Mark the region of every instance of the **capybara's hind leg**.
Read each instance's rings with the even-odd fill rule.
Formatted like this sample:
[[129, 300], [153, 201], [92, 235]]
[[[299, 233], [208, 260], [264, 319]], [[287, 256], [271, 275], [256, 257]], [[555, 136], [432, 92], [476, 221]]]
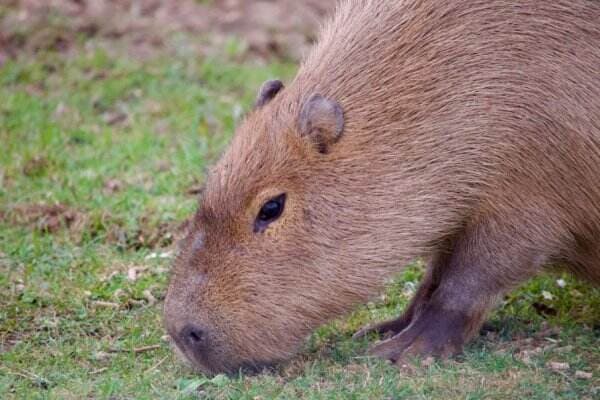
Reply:
[[538, 262], [545, 257], [538, 251], [534, 251], [535, 243], [533, 238], [520, 237], [516, 232], [512, 232], [512, 225], [508, 220], [501, 223], [490, 221], [468, 229], [456, 243], [446, 265], [439, 265], [438, 284], [434, 286], [428, 301], [422, 302], [422, 309], [415, 313], [408, 326], [394, 336], [375, 345], [369, 352], [373, 355], [396, 362], [407, 355], [436, 356], [444, 357], [460, 353], [464, 344], [478, 332], [489, 310], [503, 294], [515, 285], [532, 276], [539, 268]]
[[448, 255], [438, 255], [431, 260], [428, 264], [426, 274], [422, 280], [417, 291], [405, 311], [397, 318], [366, 326], [362, 328], [353, 335], [353, 339], [361, 338], [370, 334], [376, 334], [383, 337], [390, 337], [396, 335], [409, 326], [415, 315], [422, 311], [439, 284], [441, 267], [448, 262]]

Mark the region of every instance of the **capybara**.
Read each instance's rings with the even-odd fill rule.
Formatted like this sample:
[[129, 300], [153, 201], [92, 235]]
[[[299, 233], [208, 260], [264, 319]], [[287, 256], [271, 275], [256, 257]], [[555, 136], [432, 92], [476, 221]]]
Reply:
[[400, 318], [360, 330], [387, 334], [389, 338], [373, 346], [371, 354], [396, 362], [410, 355], [452, 356], [479, 331], [489, 310], [512, 288], [551, 266], [562, 266], [581, 278], [600, 284], [600, 2], [587, 0], [402, 0], [398, 1], [348, 0], [341, 2], [291, 84], [270, 80], [261, 87], [254, 109], [244, 119], [219, 162], [209, 171], [199, 206], [174, 266], [165, 304], [165, 325], [181, 353], [199, 370], [210, 373], [257, 369], [291, 358], [314, 328], [375, 296], [387, 279], [418, 257], [428, 262], [427, 273], [411, 304]]

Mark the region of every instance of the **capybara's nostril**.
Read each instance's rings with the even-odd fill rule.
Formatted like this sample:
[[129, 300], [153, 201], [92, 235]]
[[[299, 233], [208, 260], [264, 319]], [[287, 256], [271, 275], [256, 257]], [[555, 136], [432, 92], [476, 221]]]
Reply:
[[193, 325], [186, 325], [181, 332], [181, 336], [185, 343], [190, 345], [195, 346], [199, 345], [204, 342], [205, 337], [205, 333], [202, 329], [197, 326]]

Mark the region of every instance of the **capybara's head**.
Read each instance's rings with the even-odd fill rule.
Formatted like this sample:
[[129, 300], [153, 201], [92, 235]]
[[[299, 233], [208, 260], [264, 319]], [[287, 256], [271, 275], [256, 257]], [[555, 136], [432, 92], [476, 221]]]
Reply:
[[342, 107], [334, 100], [315, 93], [304, 95], [289, 93], [279, 81], [268, 81], [261, 88], [255, 107], [238, 129], [229, 148], [208, 175], [199, 206], [188, 235], [181, 243], [180, 253], [175, 263], [165, 304], [165, 321], [167, 329], [183, 356], [198, 369], [207, 373], [234, 372], [241, 368], [258, 369], [286, 359], [293, 355], [312, 330], [333, 317], [346, 312], [358, 302], [365, 300], [377, 280], [377, 273], [360, 267], [356, 254], [373, 254], [367, 245], [355, 243], [346, 239], [356, 234], [356, 223], [347, 204], [361, 195], [348, 191], [348, 182], [340, 176], [345, 173], [338, 169], [344, 138], [344, 115]]

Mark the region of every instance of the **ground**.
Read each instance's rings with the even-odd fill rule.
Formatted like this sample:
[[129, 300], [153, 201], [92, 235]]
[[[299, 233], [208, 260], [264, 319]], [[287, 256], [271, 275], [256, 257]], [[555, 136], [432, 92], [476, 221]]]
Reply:
[[[397, 315], [406, 305], [423, 270], [418, 261], [390, 283], [384, 295], [347, 316], [316, 331], [297, 358], [275, 370], [255, 376], [206, 377], [192, 373], [170, 350], [162, 324], [162, 305], [176, 241], [186, 229], [206, 167], [218, 157], [263, 80], [274, 77], [289, 79], [294, 75], [296, 55], [280, 53], [281, 45], [258, 50], [244, 40], [244, 32], [194, 48], [183, 44], [193, 43], [198, 32], [178, 26], [159, 34], [148, 51], [146, 42], [134, 40], [142, 28], [111, 37], [110, 30], [79, 30], [85, 19], [67, 19], [55, 9], [39, 16], [36, 1], [0, 5], [0, 65], [0, 399], [152, 399], [159, 398], [256, 399], [285, 398], [530, 399], [596, 399], [600, 397], [600, 290], [565, 275], [547, 275], [530, 282], [508, 296], [490, 318], [490, 329], [467, 348], [463, 356], [450, 361], [416, 360], [398, 368], [364, 355], [371, 338], [353, 342], [351, 335], [361, 325]], [[218, 13], [219, 7], [234, 7], [236, 2], [203, 2], [195, 4]], [[281, 35], [273, 27], [262, 25], [262, 34]], [[116, 1], [128, 10], [139, 2]], [[83, 2], [59, 2], [77, 7]], [[40, 33], [41, 26], [55, 33]]]

